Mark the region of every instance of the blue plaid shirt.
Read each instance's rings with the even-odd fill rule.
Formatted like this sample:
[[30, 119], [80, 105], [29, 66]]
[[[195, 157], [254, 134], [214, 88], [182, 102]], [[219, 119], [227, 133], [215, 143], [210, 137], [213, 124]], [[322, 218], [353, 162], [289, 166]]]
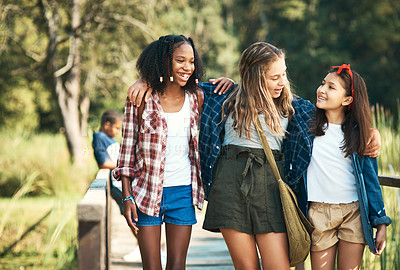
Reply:
[[313, 136], [309, 130], [310, 125], [314, 117], [315, 111], [315, 107], [309, 100], [305, 100], [295, 95], [291, 105], [296, 109], [290, 120], [287, 129], [286, 137], [283, 142], [283, 150], [285, 157], [285, 165], [284, 170], [286, 178], [285, 180], [293, 190], [297, 190], [298, 189], [297, 185], [307, 169], [311, 159], [313, 142]]
[[220, 150], [223, 139], [219, 137], [224, 124], [220, 123], [221, 117], [222, 105], [230, 91], [222, 95], [215, 94], [214, 90], [216, 86], [211, 83], [200, 83], [199, 86], [203, 91], [204, 95], [204, 100], [200, 123], [199, 144], [199, 148], [201, 168], [201, 172], [204, 190], [206, 197], [207, 200], [212, 181], [212, 173], [215, 162]]
[[[285, 170], [286, 180], [292, 188], [296, 188], [297, 184], [307, 169], [312, 152], [312, 144], [313, 138], [309, 131], [309, 125], [313, 117], [315, 109], [314, 105], [310, 102], [295, 96], [292, 104], [296, 112], [292, 117], [289, 123], [285, 140], [283, 142], [283, 146], [285, 157]], [[209, 83], [200, 83], [199, 85], [204, 93], [204, 101], [201, 118], [199, 140], [199, 147], [202, 179], [206, 198], [207, 199], [211, 185], [213, 168], [221, 147], [223, 140], [221, 133], [225, 124], [220, 122], [222, 105], [229, 94], [219, 95], [213, 92], [216, 86]]]

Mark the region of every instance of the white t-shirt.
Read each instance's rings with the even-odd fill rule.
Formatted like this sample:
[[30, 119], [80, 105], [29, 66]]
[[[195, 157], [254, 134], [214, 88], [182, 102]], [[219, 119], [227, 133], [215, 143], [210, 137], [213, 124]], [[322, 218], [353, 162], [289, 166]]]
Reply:
[[330, 122], [324, 136], [319, 136], [314, 139], [311, 161], [307, 171], [307, 182], [308, 200], [311, 201], [335, 204], [353, 202], [358, 200], [355, 177], [353, 171], [352, 163], [350, 157], [344, 158], [345, 154], [340, 148], [343, 144], [344, 135], [341, 129], [341, 125], [332, 124]]
[[[225, 123], [225, 133], [223, 145], [227, 145], [231, 144], [241, 146], [255, 148], [263, 148], [261, 142], [254, 124], [250, 125], [250, 131], [251, 135], [250, 139], [251, 140], [247, 139], [245, 131], [242, 131], [242, 135], [240, 138], [238, 132], [234, 130], [232, 126], [233, 122], [233, 119], [230, 114]], [[272, 132], [270, 128], [265, 124], [265, 119], [263, 114], [260, 114], [259, 117], [261, 124], [263, 130], [265, 134], [270, 147], [273, 150], [281, 150], [281, 146], [283, 141], [283, 136], [278, 135]], [[288, 118], [279, 117], [282, 129], [286, 130], [288, 125]]]
[[187, 92], [185, 95], [185, 100], [183, 105], [179, 112], [171, 113], [164, 113], [167, 123], [168, 131], [166, 151], [166, 157], [163, 187], [186, 185], [191, 185], [191, 165], [189, 155], [190, 124], [190, 104]]

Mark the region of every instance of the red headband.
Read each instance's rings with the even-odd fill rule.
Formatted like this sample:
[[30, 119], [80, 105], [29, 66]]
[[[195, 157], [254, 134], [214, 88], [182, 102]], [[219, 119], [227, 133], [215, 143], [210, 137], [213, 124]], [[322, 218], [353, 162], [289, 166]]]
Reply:
[[351, 95], [353, 98], [353, 102], [349, 105], [348, 109], [351, 109], [352, 106], [354, 101], [354, 91], [353, 74], [350, 68], [350, 64], [343, 64], [340, 66], [332, 66], [332, 68], [338, 68], [337, 74], [339, 75], [340, 74], [345, 70], [350, 75], [351, 79]]

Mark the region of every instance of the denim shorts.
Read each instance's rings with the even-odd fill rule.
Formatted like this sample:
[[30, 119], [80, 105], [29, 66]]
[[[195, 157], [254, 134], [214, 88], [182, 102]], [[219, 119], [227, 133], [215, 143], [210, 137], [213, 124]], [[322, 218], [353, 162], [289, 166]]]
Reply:
[[177, 225], [192, 225], [197, 223], [195, 209], [192, 198], [192, 188], [190, 184], [186, 186], [177, 186], [167, 187], [163, 188], [162, 200], [161, 201], [160, 212], [158, 217], [150, 216], [143, 213], [137, 208], [138, 219], [137, 226], [149, 226], [162, 225], [163, 222]]

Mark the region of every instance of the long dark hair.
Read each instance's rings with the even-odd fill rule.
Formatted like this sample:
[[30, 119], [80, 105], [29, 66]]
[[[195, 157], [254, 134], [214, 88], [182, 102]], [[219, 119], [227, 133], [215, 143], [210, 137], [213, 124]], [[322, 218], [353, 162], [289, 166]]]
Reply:
[[[363, 156], [365, 152], [370, 132], [371, 125], [371, 114], [366, 85], [362, 77], [357, 72], [353, 71], [353, 82], [354, 92], [353, 101], [349, 110], [348, 105], [345, 111], [345, 118], [341, 127], [344, 134], [344, 140], [341, 148], [345, 153], [345, 158], [356, 152], [361, 156]], [[328, 125], [327, 119], [324, 110], [316, 108], [316, 118], [310, 131], [316, 135], [314, 136], [323, 136]], [[338, 68], [337, 66], [329, 71], [329, 73], [335, 72], [343, 81], [347, 96], [351, 96], [351, 77], [347, 71], [343, 71], [339, 74], [337, 74]]]
[[[197, 88], [196, 79], [200, 80], [204, 74], [204, 69], [202, 61], [198, 54], [193, 42], [193, 40], [182, 35], [165, 35], [167, 36], [162, 36], [157, 40], [148, 45], [143, 51], [139, 57], [136, 66], [140, 75], [149, 85], [152, 89], [158, 92], [163, 93], [166, 86], [172, 73], [172, 55], [175, 49], [185, 43], [189, 44], [193, 48], [194, 56], [194, 62], [195, 68], [194, 72], [189, 79], [185, 87], [189, 92], [195, 92]], [[162, 76], [163, 82], [159, 81]]]

